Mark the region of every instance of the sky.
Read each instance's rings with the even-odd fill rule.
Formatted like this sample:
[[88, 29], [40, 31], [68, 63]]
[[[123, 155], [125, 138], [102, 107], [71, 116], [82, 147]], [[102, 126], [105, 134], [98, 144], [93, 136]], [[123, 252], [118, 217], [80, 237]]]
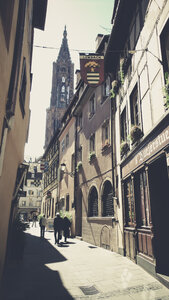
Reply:
[[[96, 41], [97, 34], [109, 34], [111, 31], [111, 20], [113, 12], [113, 8], [114, 0], [48, 0], [47, 12], [44, 32], [35, 28], [34, 35], [34, 41], [32, 65], [33, 78], [30, 98], [31, 120], [30, 118], [29, 137], [28, 142], [25, 146], [25, 160], [29, 161], [31, 157], [33, 161], [43, 155], [44, 151], [46, 120], [46, 110], [50, 105], [50, 100], [52, 85], [52, 78], [53, 64], [57, 59], [58, 54], [62, 41], [64, 28], [66, 24], [67, 32], [67, 36], [71, 59], [74, 64], [74, 71], [79, 68], [79, 52], [95, 52], [96, 46]], [[75, 81], [76, 83], [76, 75], [74, 75]]]

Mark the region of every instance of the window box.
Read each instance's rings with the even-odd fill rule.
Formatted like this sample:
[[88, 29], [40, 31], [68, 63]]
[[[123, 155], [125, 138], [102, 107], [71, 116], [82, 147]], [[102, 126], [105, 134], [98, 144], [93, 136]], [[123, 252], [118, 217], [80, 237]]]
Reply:
[[104, 141], [106, 142], [102, 145], [102, 150], [101, 148], [102, 152], [103, 152], [109, 148], [110, 147], [110, 143], [108, 139]]
[[94, 151], [92, 152], [90, 152], [89, 155], [89, 162], [92, 162], [94, 158], [95, 160], [96, 156], [96, 155]]
[[133, 125], [135, 126], [132, 126], [130, 133], [130, 138], [132, 142], [132, 144], [133, 144], [139, 140], [143, 135], [141, 128], [137, 125]]
[[120, 150], [121, 156], [122, 158], [126, 153], [127, 155], [127, 153], [130, 149], [129, 145], [127, 141], [122, 141], [120, 146]]

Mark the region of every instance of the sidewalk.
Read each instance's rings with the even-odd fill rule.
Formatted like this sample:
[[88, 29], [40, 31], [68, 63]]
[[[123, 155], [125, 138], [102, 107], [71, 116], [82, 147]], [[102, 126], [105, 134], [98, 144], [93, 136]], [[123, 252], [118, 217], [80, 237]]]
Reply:
[[98, 299], [127, 300], [165, 300], [169, 299], [169, 290], [140, 267], [133, 263], [128, 259], [115, 253], [109, 251], [92, 245], [77, 239], [68, 239], [68, 244], [63, 243], [61, 247], [54, 244], [54, 236], [53, 232], [46, 232], [44, 241], [39, 238], [40, 230], [38, 224], [37, 227], [32, 227], [26, 231], [26, 246], [23, 261], [18, 265], [14, 264], [9, 266], [6, 271], [3, 298], [0, 300], [49, 300], [60, 300], [64, 299], [69, 300], [75, 299], [77, 300], [90, 299], [94, 300]]

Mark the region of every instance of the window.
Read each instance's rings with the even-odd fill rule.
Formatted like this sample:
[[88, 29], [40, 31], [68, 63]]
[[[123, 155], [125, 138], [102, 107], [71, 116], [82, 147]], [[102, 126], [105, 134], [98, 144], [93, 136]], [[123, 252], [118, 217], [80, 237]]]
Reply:
[[30, 190], [28, 190], [28, 195], [34, 195], [34, 191]]
[[130, 178], [125, 182], [124, 189], [125, 205], [125, 212], [126, 224], [129, 225], [133, 225], [134, 223], [134, 217], [135, 213], [134, 200], [133, 188], [132, 179]]
[[109, 79], [107, 78], [105, 82], [104, 82], [102, 86], [102, 90], [103, 96], [101, 100], [102, 102], [103, 103], [105, 99], [109, 96], [110, 90]]
[[82, 112], [77, 118], [77, 124], [78, 130], [82, 129]]
[[137, 84], [136, 86], [131, 94], [130, 99], [130, 103], [131, 119], [131, 124], [134, 125], [139, 125], [140, 121], [139, 123], [139, 110], [138, 97], [138, 93]]
[[62, 76], [62, 83], [65, 83], [65, 78], [66, 77]]
[[64, 152], [65, 148], [65, 140], [62, 140], [61, 145], [61, 151]]
[[61, 92], [64, 93], [65, 93], [65, 86], [62, 86]]
[[126, 113], [126, 108], [124, 108], [123, 113], [122, 111], [120, 119], [121, 127], [121, 141], [126, 141], [127, 139], [127, 128]]
[[91, 217], [98, 216], [98, 195], [97, 191], [95, 187], [92, 187], [92, 188], [89, 195], [89, 202], [88, 215]]
[[163, 63], [164, 73], [167, 72], [169, 72], [169, 19], [168, 21], [162, 32], [161, 36], [160, 37], [161, 45], [162, 57]]
[[138, 222], [140, 226], [148, 226], [149, 224], [149, 213], [148, 194], [148, 186], [146, 172], [143, 170], [136, 176], [135, 181], [135, 190], [138, 208]]
[[77, 152], [77, 159], [78, 163], [80, 161], [82, 161], [82, 147], [79, 147], [78, 151]]
[[22, 207], [25, 207], [26, 205], [26, 201], [22, 201]]
[[20, 106], [22, 114], [23, 118], [25, 114], [25, 105], [26, 89], [26, 82], [27, 84], [26, 77], [26, 60], [24, 56], [22, 67], [21, 81], [20, 84], [20, 92], [19, 96]]
[[69, 195], [70, 194], [66, 195], [66, 211], [69, 211]]
[[68, 147], [69, 143], [69, 133], [67, 133], [66, 138], [66, 147]]
[[89, 144], [90, 142], [89, 147], [90, 152], [94, 152], [95, 150], [95, 134], [92, 134], [90, 138]]
[[113, 216], [114, 214], [114, 204], [112, 188], [112, 184], [108, 181], [107, 180], [104, 184], [103, 190], [102, 201], [102, 216]]
[[109, 120], [108, 120], [103, 124], [102, 129], [102, 141], [103, 145], [111, 143], [109, 141]]
[[95, 94], [93, 94], [89, 101], [89, 118], [91, 118], [95, 113], [95, 105], [96, 107], [95, 98]]

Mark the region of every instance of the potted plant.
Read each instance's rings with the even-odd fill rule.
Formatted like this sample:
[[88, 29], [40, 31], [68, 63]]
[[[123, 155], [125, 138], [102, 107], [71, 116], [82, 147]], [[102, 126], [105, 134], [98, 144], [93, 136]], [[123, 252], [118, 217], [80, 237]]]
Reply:
[[77, 173], [82, 167], [82, 161], [79, 161], [77, 164], [76, 171], [77, 169]]
[[120, 145], [120, 149], [121, 157], [123, 157], [130, 149], [128, 142], [123, 140]]
[[89, 162], [91, 162], [96, 156], [95, 151], [93, 151], [89, 153]]
[[139, 140], [142, 136], [143, 134], [141, 128], [137, 125], [133, 125], [131, 128], [130, 134], [130, 138], [132, 142], [132, 144], [133, 144]]
[[164, 104], [166, 107], [167, 110], [169, 107], [169, 74], [167, 71], [165, 74], [165, 85], [163, 89], [164, 96], [165, 100], [165, 104]]

